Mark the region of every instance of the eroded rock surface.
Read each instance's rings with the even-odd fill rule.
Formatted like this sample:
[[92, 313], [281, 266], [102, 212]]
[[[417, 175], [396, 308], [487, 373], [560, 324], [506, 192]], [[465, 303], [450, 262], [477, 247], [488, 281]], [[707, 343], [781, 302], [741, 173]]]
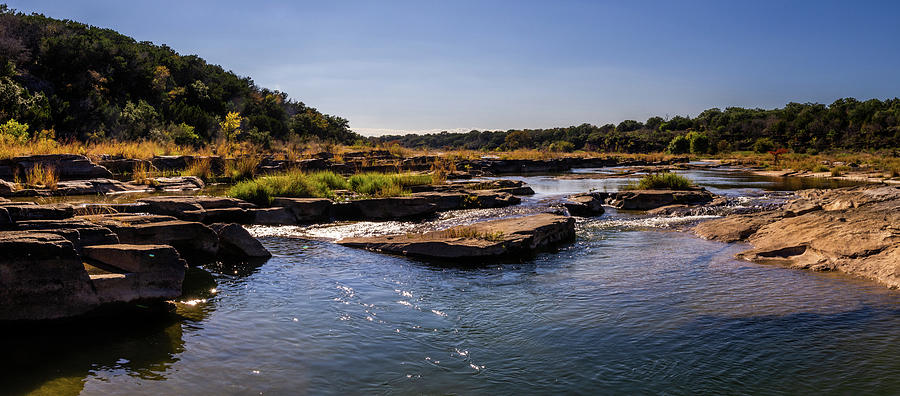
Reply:
[[559, 243], [573, 240], [575, 236], [574, 219], [570, 217], [546, 213], [524, 217], [489, 221], [466, 226], [455, 227], [447, 230], [415, 234], [343, 239], [336, 242], [342, 245], [370, 250], [379, 252], [442, 260], [459, 260], [486, 259], [507, 256], [525, 255], [554, 246]]
[[569, 196], [563, 205], [572, 216], [589, 217], [602, 215], [605, 211], [603, 207], [604, 195], [600, 193], [583, 193]]
[[784, 209], [749, 215], [734, 215], [700, 224], [694, 230], [704, 238], [726, 241], [747, 240], [753, 248], [739, 254], [739, 258], [757, 262], [782, 264], [797, 268], [827, 271], [835, 270], [875, 280], [893, 288], [900, 287], [900, 188], [888, 186], [864, 186], [831, 190], [807, 190], [798, 192], [798, 198], [788, 203]]

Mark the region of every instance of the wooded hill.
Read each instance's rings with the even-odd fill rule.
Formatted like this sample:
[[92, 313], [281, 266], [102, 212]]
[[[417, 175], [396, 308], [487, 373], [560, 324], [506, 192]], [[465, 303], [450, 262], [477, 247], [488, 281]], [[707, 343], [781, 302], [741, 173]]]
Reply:
[[240, 77], [195, 55], [181, 55], [167, 46], [138, 41], [109, 29], [99, 28], [68, 20], [59, 20], [36, 14], [18, 13], [0, 4], [0, 124], [13, 119], [20, 123], [27, 123], [31, 131], [54, 130], [58, 139], [103, 139], [136, 140], [148, 138], [178, 140], [182, 143], [201, 144], [215, 139], [221, 123], [229, 112], [240, 113], [240, 139], [263, 143], [270, 139], [316, 138], [348, 144], [361, 137], [350, 130], [346, 119], [322, 113], [300, 102], [289, 99], [286, 93], [260, 88], [248, 77]]

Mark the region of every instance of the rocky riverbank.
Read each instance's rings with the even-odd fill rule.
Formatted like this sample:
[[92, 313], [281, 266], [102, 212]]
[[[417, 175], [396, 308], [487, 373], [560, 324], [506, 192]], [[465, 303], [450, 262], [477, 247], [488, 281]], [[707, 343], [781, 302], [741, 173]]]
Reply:
[[700, 237], [727, 242], [748, 241], [753, 248], [739, 254], [739, 258], [756, 262], [786, 265], [795, 268], [823, 271], [838, 271], [873, 280], [892, 288], [900, 288], [900, 188], [892, 186], [873, 185], [829, 190], [802, 190], [781, 209], [751, 214], [734, 215], [702, 223], [694, 229]]

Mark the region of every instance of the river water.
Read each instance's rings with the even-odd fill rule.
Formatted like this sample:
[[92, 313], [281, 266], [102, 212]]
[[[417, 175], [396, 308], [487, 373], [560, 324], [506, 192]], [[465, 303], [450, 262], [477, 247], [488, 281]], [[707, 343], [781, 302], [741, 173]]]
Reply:
[[[604, 170], [587, 170], [565, 179], [548, 176], [522, 176], [538, 193], [515, 208], [451, 212], [426, 223], [360, 223], [305, 227], [255, 227], [251, 229], [276, 256], [256, 269], [236, 271], [210, 265], [216, 284], [178, 305], [177, 315], [159, 320], [103, 321], [66, 328], [40, 328], [3, 337], [4, 369], [0, 374], [0, 394], [126, 394], [131, 395], [290, 394], [659, 394], [898, 393], [900, 387], [900, 294], [881, 286], [838, 274], [806, 272], [733, 260], [732, 256], [747, 246], [702, 240], [680, 230], [714, 213], [672, 219], [610, 210], [600, 218], [577, 221], [577, 242], [534, 257], [474, 267], [449, 267], [337, 246], [328, 238], [439, 228], [493, 217], [514, 216], [541, 210], [562, 195], [591, 189], [613, 191], [629, 179], [592, 179], [590, 175]], [[810, 186], [810, 180], [761, 178], [729, 170], [687, 171], [688, 176], [717, 193], [731, 197], [735, 211], [779, 201], [787, 190]]]

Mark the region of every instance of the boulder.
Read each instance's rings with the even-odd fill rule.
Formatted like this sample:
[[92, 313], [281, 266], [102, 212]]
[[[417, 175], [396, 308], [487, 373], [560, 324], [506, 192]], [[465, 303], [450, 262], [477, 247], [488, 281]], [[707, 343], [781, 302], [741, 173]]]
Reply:
[[174, 192], [177, 191], [190, 191], [202, 189], [205, 187], [205, 183], [199, 177], [193, 176], [175, 176], [173, 177], [160, 177], [154, 178], [152, 187], [157, 190]]
[[519, 204], [521, 199], [511, 194], [503, 192], [478, 190], [470, 192], [470, 196], [468, 199], [472, 201], [473, 205], [470, 207], [483, 208], [499, 208]]
[[334, 216], [339, 219], [360, 219], [383, 220], [419, 218], [434, 214], [437, 210], [437, 205], [428, 202], [425, 198], [412, 196], [365, 199], [343, 203], [337, 203], [333, 205], [334, 212]]
[[0, 197], [5, 197], [12, 196], [17, 189], [16, 183], [0, 180]]
[[675, 204], [693, 205], [706, 203], [711, 201], [716, 196], [703, 188], [690, 190], [636, 190], [622, 191], [615, 194], [611, 199], [611, 205], [619, 209], [632, 210], [648, 210]]
[[526, 255], [549, 248], [559, 243], [575, 239], [574, 218], [545, 213], [530, 216], [477, 223], [472, 225], [455, 227], [450, 229], [419, 234], [410, 234], [374, 237], [348, 238], [337, 241], [341, 245], [365, 249], [379, 252], [442, 260], [460, 260], [470, 264], [479, 263], [478, 259], [491, 259], [500, 257]]
[[96, 290], [100, 303], [121, 302], [130, 302], [151, 299], [173, 299], [180, 296], [187, 266], [173, 247], [165, 245], [145, 245], [112, 244], [85, 247], [83, 253], [85, 260], [94, 265], [105, 269], [109, 272], [90, 276]]
[[438, 211], [443, 211], [461, 209], [465, 208], [469, 205], [475, 202], [469, 199], [470, 195], [469, 193], [458, 191], [450, 191], [442, 192], [432, 191], [430, 192], [421, 192], [415, 193], [411, 196], [423, 198], [428, 202], [435, 205]]
[[256, 239], [245, 229], [239, 224], [214, 223], [209, 226], [218, 235], [220, 248], [219, 253], [220, 258], [240, 260], [250, 258], [267, 258], [271, 257], [271, 253]]
[[570, 214], [574, 216], [589, 217], [602, 215], [605, 211], [602, 205], [604, 200], [600, 193], [583, 193], [569, 196], [563, 204]]
[[60, 235], [47, 233], [20, 231], [0, 232], [0, 315], [0, 321], [55, 319], [83, 314], [95, 308], [100, 303], [92, 288], [89, 277], [72, 243]]

